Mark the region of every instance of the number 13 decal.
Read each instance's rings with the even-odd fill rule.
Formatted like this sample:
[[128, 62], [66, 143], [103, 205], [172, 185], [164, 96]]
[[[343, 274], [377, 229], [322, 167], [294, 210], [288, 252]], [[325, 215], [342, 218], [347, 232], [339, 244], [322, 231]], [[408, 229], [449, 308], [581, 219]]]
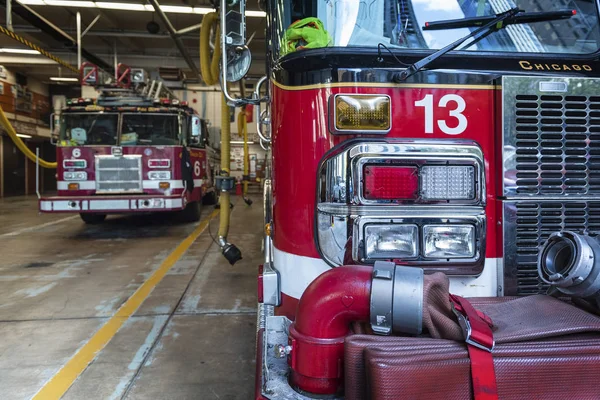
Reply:
[[[453, 123], [449, 124], [446, 120], [442, 119], [437, 121], [437, 125], [442, 132], [449, 135], [458, 135], [464, 133], [468, 125], [468, 121], [463, 113], [466, 108], [466, 102], [461, 96], [453, 94], [449, 94], [442, 97], [438, 104], [438, 108], [450, 108], [454, 102], [455, 108], [449, 110], [449, 116], [457, 120], [459, 124], [454, 127], [448, 125], [456, 125]], [[425, 107], [425, 133], [431, 134], [434, 133], [434, 95], [428, 93], [423, 100], [414, 102], [416, 107]]]

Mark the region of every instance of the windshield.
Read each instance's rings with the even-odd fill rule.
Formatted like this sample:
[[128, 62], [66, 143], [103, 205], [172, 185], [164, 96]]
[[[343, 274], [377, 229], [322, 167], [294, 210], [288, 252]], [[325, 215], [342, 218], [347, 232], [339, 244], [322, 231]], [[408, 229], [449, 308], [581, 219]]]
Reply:
[[117, 134], [118, 114], [102, 113], [90, 113], [70, 114], [63, 114], [61, 118], [61, 140], [68, 141], [73, 145], [115, 145], [117, 142]]
[[122, 113], [120, 141], [118, 135], [119, 114], [115, 113], [93, 112], [95, 113], [66, 113], [62, 115], [60, 128], [62, 141], [66, 141], [71, 145], [115, 145], [119, 144], [123, 146], [134, 145], [179, 145], [179, 120], [177, 114], [160, 114], [140, 113], [134, 114]]
[[275, 35], [274, 46], [280, 56], [308, 48], [337, 47], [376, 47], [380, 43], [396, 48], [419, 49], [439, 49], [470, 33], [474, 28], [467, 28], [425, 31], [421, 29], [426, 22], [479, 16], [494, 15], [515, 7], [531, 12], [542, 12], [564, 10], [576, 10], [576, 14], [571, 19], [514, 25], [493, 34], [466, 49], [473, 51], [589, 54], [598, 51], [600, 44], [600, 32], [596, 2], [589, 0], [312, 0], [274, 0], [273, 8], [277, 13], [273, 25]]
[[179, 142], [179, 123], [177, 114], [123, 114], [121, 145], [177, 145]]

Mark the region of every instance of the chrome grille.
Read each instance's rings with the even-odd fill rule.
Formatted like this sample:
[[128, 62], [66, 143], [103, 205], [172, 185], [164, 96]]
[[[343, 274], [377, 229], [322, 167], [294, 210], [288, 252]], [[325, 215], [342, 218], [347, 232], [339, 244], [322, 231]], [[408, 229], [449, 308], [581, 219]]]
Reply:
[[562, 195], [567, 194], [600, 194], [600, 97], [594, 96], [528, 95], [517, 95], [515, 119], [516, 125], [516, 194]]
[[537, 266], [537, 260], [540, 246], [546, 241], [550, 234], [564, 230], [569, 230], [580, 233], [600, 232], [600, 202], [582, 201], [525, 201], [505, 202], [504, 211], [505, 235], [505, 295], [526, 295], [546, 292], [547, 287], [538, 279]]
[[98, 193], [121, 193], [142, 192], [142, 181], [141, 156], [135, 155], [127, 155], [125, 156], [96, 156], [96, 188]]
[[[531, 196], [594, 195], [600, 194], [600, 95], [600, 79], [542, 79], [538, 78], [506, 77], [503, 81], [504, 102], [503, 106], [504, 134], [504, 195]], [[542, 83], [561, 82], [564, 92], [546, 92], [540, 91]]]

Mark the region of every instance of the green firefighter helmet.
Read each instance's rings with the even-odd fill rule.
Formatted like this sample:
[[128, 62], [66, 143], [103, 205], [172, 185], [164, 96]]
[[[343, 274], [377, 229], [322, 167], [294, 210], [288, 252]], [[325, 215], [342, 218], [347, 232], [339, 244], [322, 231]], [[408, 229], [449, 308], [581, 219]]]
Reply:
[[285, 34], [284, 38], [284, 42], [282, 46], [282, 53], [286, 54], [303, 49], [311, 49], [327, 47], [331, 45], [332, 39], [328, 32], [325, 29], [321, 20], [317, 18], [311, 17], [299, 20], [290, 25]]

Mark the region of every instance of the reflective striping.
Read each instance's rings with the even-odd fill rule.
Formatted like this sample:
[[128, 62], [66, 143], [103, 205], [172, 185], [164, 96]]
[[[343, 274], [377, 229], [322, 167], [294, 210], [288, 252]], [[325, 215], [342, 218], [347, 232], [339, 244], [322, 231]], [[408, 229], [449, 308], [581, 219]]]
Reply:
[[160, 266], [98, 331], [92, 337], [36, 394], [33, 398], [37, 400], [57, 399], [61, 398], [73, 383], [115, 335], [121, 327], [135, 312], [169, 271], [205, 230], [212, 218], [218, 215], [219, 210], [215, 210], [204, 220], [198, 226], [187, 238], [183, 240], [163, 262]]
[[96, 185], [95, 181], [58, 181], [57, 184], [57, 190], [65, 191], [68, 190], [68, 185], [73, 183], [78, 184], [79, 184], [79, 190], [94, 190], [96, 189]]
[[450, 89], [473, 90], [488, 90], [499, 89], [499, 87], [492, 85], [479, 85], [457, 84], [400, 84], [369, 82], [346, 82], [330, 83], [306, 85], [292, 86], [288, 86], [272, 80], [273, 85], [283, 90], [290, 91], [294, 91], [316, 89], [343, 88], [395, 88], [418, 89]]
[[[280, 272], [281, 282], [281, 291], [288, 296], [299, 299], [311, 282], [324, 272], [332, 268], [321, 259], [296, 255], [279, 250], [274, 247], [273, 249], [274, 265], [275, 269]], [[456, 277], [450, 277], [450, 292], [465, 297], [496, 297], [498, 294], [498, 264], [502, 260], [495, 258], [486, 258], [483, 273], [477, 277], [460, 276]]]
[[[168, 182], [170, 185], [170, 189], [184, 189], [184, 182], [181, 180], [143, 180], [143, 189], [160, 189], [159, 184], [163, 182]], [[203, 185], [204, 181], [201, 179], [194, 179], [194, 186], [199, 187]]]
[[[184, 203], [182, 198], [144, 197], [143, 198], [127, 199], [95, 199], [83, 200], [79, 199], [69, 200], [40, 200], [40, 211], [47, 212], [61, 212], [70, 211], [74, 212], [83, 211], [109, 211], [122, 212], [142, 210], [179, 210], [183, 208]], [[144, 202], [150, 202], [149, 205], [144, 205]]]
[[[160, 189], [158, 185], [162, 182], [168, 182], [170, 185], [170, 189], [184, 189], [184, 184], [182, 180], [143, 180], [143, 189]], [[79, 184], [79, 190], [96, 190], [96, 181], [57, 181], [57, 190], [65, 191], [68, 190], [68, 185], [71, 183], [75, 183]], [[204, 179], [194, 179], [194, 187], [201, 187], [204, 183]]]
[[304, 291], [312, 281], [324, 272], [332, 268], [321, 259], [302, 256], [291, 254], [273, 247], [273, 253], [274, 267], [279, 271], [281, 279], [281, 288], [282, 292], [292, 297], [299, 299]]

